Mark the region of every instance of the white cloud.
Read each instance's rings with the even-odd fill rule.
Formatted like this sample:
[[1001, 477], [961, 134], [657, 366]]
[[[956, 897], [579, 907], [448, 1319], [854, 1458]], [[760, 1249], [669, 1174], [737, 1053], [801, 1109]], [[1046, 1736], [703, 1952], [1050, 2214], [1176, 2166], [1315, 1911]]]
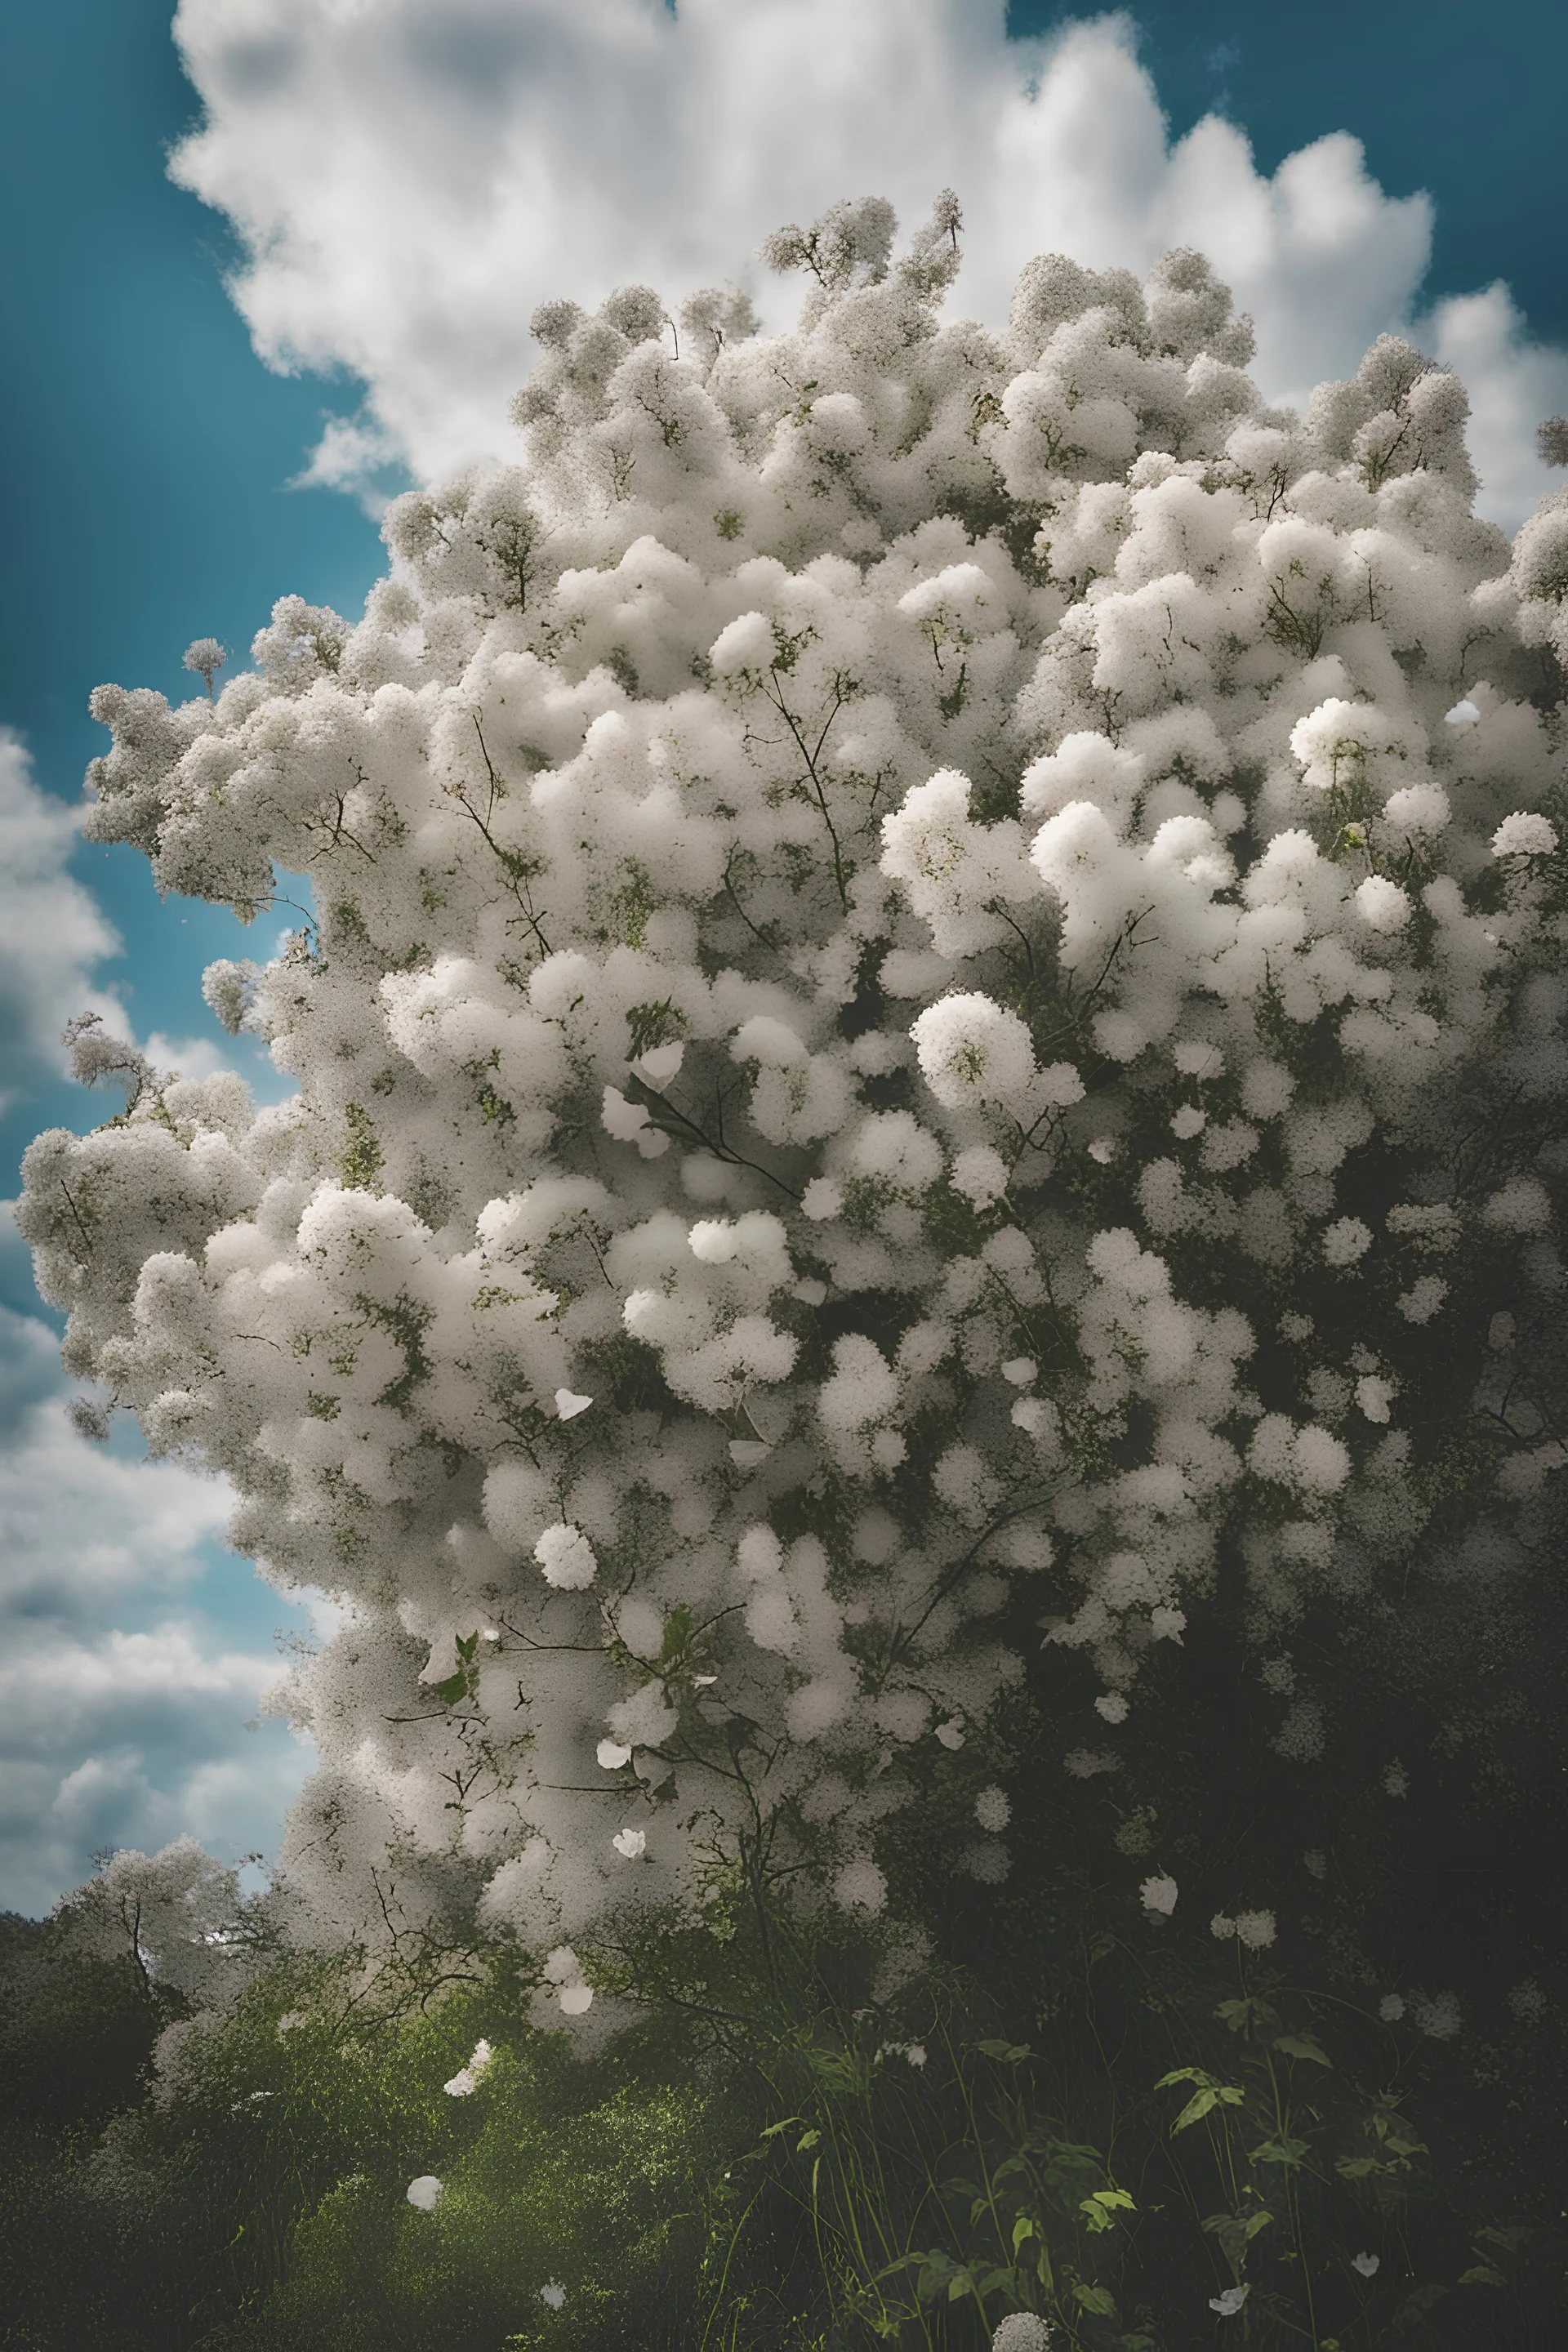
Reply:
[[[795, 298], [757, 285], [749, 258], [768, 230], [848, 194], [887, 194], [911, 226], [947, 182], [965, 203], [971, 260], [955, 299], [963, 310], [999, 320], [1017, 268], [1045, 248], [1142, 269], [1171, 244], [1201, 245], [1258, 321], [1258, 373], [1271, 397], [1300, 398], [1316, 379], [1350, 371], [1373, 335], [1411, 317], [1429, 258], [1433, 207], [1426, 194], [1392, 198], [1368, 175], [1359, 141], [1334, 131], [1260, 175], [1243, 131], [1212, 116], [1173, 144], [1125, 16], [1073, 25], [1047, 39], [1007, 40], [1004, 0], [688, 0], [675, 10], [637, 0], [182, 0], [174, 28], [207, 118], [175, 156], [175, 175], [233, 219], [250, 257], [233, 288], [260, 351], [276, 364], [352, 370], [368, 387], [361, 416], [330, 425], [308, 478], [340, 486], [368, 485], [399, 452], [424, 476], [506, 447], [505, 401], [530, 365], [526, 320], [539, 300], [565, 291], [591, 303], [619, 282], [648, 280], [674, 301], [699, 284], [749, 278], [778, 321]], [[1484, 296], [1467, 328], [1492, 509], [1513, 516], [1531, 486], [1519, 436], [1535, 381], [1517, 322]]]
[[237, 1058], [231, 1041], [194, 1034], [176, 1039], [156, 1030], [143, 1042], [142, 1049], [157, 1072], [176, 1074], [185, 1080], [201, 1080], [222, 1071], [233, 1070]]
[[59, 1041], [64, 1024], [73, 1013], [93, 1008], [116, 1020], [120, 1009], [90, 982], [94, 966], [121, 947], [119, 940], [89, 891], [68, 873], [68, 860], [79, 830], [80, 811], [63, 804], [34, 783], [26, 748], [13, 731], [0, 726], [0, 1110], [12, 1105], [27, 1081], [36, 1081], [45, 1066], [64, 1067]]
[[1542, 419], [1568, 411], [1568, 351], [1535, 342], [1506, 285], [1499, 281], [1478, 293], [1440, 301], [1416, 329], [1423, 346], [1458, 373], [1469, 391], [1472, 407], [1468, 446], [1484, 486], [1483, 509], [1498, 520], [1512, 525], [1531, 509], [1544, 490], [1562, 488], [1563, 477], [1540, 460], [1534, 433]]
[[[121, 954], [122, 943], [90, 889], [69, 873], [69, 860], [79, 835], [83, 805], [64, 803], [35, 783], [27, 747], [13, 730], [0, 724], [0, 1112], [15, 1108], [47, 1073], [64, 1074], [68, 1063], [60, 1039], [68, 1019], [85, 1011], [97, 1011], [115, 1036], [132, 1037], [131, 1022], [115, 992], [93, 978], [101, 961]], [[267, 1097], [279, 1092], [259, 1054], [237, 1054], [230, 1042], [198, 1033], [176, 1039], [155, 1032], [142, 1048], [156, 1067], [199, 1079], [244, 1058]], [[106, 1100], [100, 1116], [114, 1108]]]
[[[86, 1874], [95, 1849], [131, 1843], [150, 1852], [186, 1830], [227, 1853], [276, 1845], [283, 1811], [311, 1764], [310, 1751], [276, 1721], [245, 1729], [282, 1664], [271, 1644], [224, 1627], [225, 1601], [252, 1571], [234, 1558], [215, 1558], [232, 1499], [226, 1485], [174, 1464], [135, 1460], [130, 1447], [89, 1445], [67, 1423], [55, 1337], [37, 1319], [0, 1310], [0, 1906], [37, 1913]], [[296, 1613], [279, 1601], [278, 1618]]]

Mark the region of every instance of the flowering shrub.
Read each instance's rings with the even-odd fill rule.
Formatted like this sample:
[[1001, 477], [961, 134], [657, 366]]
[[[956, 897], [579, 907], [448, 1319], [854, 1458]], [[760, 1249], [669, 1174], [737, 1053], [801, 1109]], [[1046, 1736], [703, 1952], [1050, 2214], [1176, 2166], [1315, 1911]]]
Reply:
[[[878, 2000], [912, 1979], [955, 1899], [1016, 1873], [1022, 1727], [1094, 1684], [1095, 1742], [1060, 1759], [1086, 1816], [1117, 1774], [1125, 1904], [1145, 1933], [1182, 1921], [1180, 1857], [1157, 1843], [1162, 1768], [1134, 1738], [1216, 1605], [1273, 1701], [1272, 1749], [1301, 1765], [1323, 1756], [1335, 1695], [1299, 1682], [1289, 1644], [1314, 1615], [1395, 1609], [1414, 1557], [1528, 1559], [1546, 1540], [1565, 1443], [1556, 1219], [1564, 1176], [1563, 500], [1550, 500], [1514, 543], [1473, 516], [1460, 385], [1393, 337], [1298, 415], [1267, 407], [1245, 373], [1251, 332], [1199, 256], [1168, 254], [1144, 282], [1047, 257], [1024, 271], [1005, 334], [939, 317], [959, 258], [950, 198], [897, 262], [885, 205], [846, 206], [768, 250], [812, 281], [797, 331], [764, 340], [740, 298], [699, 294], [673, 324], [647, 289], [538, 314], [542, 362], [516, 402], [527, 462], [395, 501], [385, 522], [393, 565], [357, 625], [288, 598], [216, 699], [101, 688], [90, 835], [142, 847], [160, 884], [260, 913], [280, 867], [308, 875], [319, 916], [268, 964], [215, 964], [207, 1001], [300, 1080], [289, 1101], [257, 1114], [237, 1077], [170, 1078], [78, 1024], [78, 1067], [125, 1083], [126, 1112], [90, 1136], [39, 1139], [18, 1213], [47, 1295], [70, 1309], [68, 1362], [140, 1415], [151, 1446], [221, 1468], [237, 1487], [236, 1546], [352, 1603], [346, 1630], [291, 1675], [286, 1703], [322, 1759], [288, 1825], [277, 1901], [297, 1937], [364, 1951], [510, 1939], [535, 1969], [535, 2015], [591, 2041], [650, 1996], [701, 1998], [712, 1948], [783, 1913], [861, 1941]], [[1276, 1942], [1278, 1888], [1218, 1888], [1213, 1934], [1258, 1954]]]

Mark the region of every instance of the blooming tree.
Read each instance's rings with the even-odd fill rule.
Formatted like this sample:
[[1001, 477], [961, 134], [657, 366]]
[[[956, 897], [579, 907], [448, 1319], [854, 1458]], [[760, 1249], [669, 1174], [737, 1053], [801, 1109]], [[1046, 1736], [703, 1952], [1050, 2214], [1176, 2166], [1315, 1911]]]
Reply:
[[[270, 963], [214, 965], [205, 992], [226, 1024], [261, 1035], [299, 1091], [258, 1114], [238, 1077], [166, 1078], [83, 1023], [78, 1063], [125, 1082], [124, 1115], [32, 1146], [19, 1214], [47, 1295], [69, 1309], [68, 1363], [139, 1414], [153, 1449], [213, 1465], [239, 1493], [232, 1539], [279, 1580], [325, 1584], [353, 1605], [345, 1628], [288, 1686], [321, 1762], [289, 1819], [281, 1876], [305, 1933], [376, 1938], [458, 1918], [532, 1951], [550, 2014], [584, 2017], [637, 1916], [699, 1922], [747, 1895], [846, 1916], [882, 1948], [885, 1983], [920, 1955], [921, 1893], [889, 1861], [889, 1825], [945, 1789], [971, 1824], [941, 1865], [994, 1882], [1008, 1872], [1006, 1756], [987, 1731], [1007, 1693], [1092, 1671], [1110, 1741], [1234, 1559], [1260, 1652], [1321, 1595], [1366, 1595], [1454, 1516], [1527, 1543], [1568, 1433], [1545, 1334], [1563, 1276], [1553, 1226], [1565, 1170], [1562, 672], [1568, 652], [1568, 500], [1549, 501], [1514, 544], [1473, 514], [1459, 383], [1391, 337], [1300, 415], [1266, 407], [1246, 373], [1251, 332], [1198, 255], [1169, 253], [1144, 281], [1045, 257], [1024, 271], [1005, 334], [941, 318], [960, 254], [950, 197], [899, 260], [885, 205], [844, 205], [766, 253], [809, 281], [797, 330], [763, 339], [742, 297], [700, 292], [673, 319], [646, 288], [538, 313], [542, 363], [515, 403], [525, 462], [398, 499], [384, 527], [393, 563], [356, 625], [288, 597], [216, 700], [102, 688], [89, 835], [142, 848], [160, 885], [260, 913], [280, 868], [308, 874], [319, 915]], [[1177, 1884], [1157, 1872], [1142, 1904], [1163, 1920]], [[1300, 1694], [1279, 1739], [1321, 1738]], [[1224, 1929], [1261, 1945], [1273, 1915], [1249, 1911]]]

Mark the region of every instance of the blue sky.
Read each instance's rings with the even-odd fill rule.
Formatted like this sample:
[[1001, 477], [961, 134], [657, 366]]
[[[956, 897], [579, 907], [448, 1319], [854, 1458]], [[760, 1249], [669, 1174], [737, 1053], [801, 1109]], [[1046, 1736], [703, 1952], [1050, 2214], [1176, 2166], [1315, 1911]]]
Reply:
[[[311, 38], [280, 0], [186, 0], [184, 20], [202, 92], [182, 72], [166, 0], [57, 0], [0, 12], [0, 163], [5, 239], [0, 724], [23, 739], [36, 786], [63, 811], [101, 740], [85, 704], [100, 679], [185, 692], [180, 653], [199, 634], [244, 648], [286, 591], [353, 613], [382, 566], [379, 540], [354, 487], [474, 448], [527, 356], [521, 327], [532, 300], [612, 270], [624, 241], [636, 276], [661, 259], [693, 281], [716, 233], [736, 237], [735, 273], [755, 235], [699, 219], [700, 173], [658, 161], [659, 209], [612, 186], [594, 230], [567, 180], [622, 83], [658, 117], [661, 85], [629, 29], [640, 0], [600, 0], [574, 14], [551, 0], [374, 0], [353, 33]], [[1344, 363], [1333, 338], [1419, 314], [1498, 373], [1497, 434], [1567, 377], [1568, 286], [1560, 241], [1568, 173], [1560, 121], [1568, 16], [1542, 4], [1490, 13], [1392, 0], [1292, 12], [1184, 0], [1135, 11], [1140, 56], [1177, 142], [1212, 111], [1246, 131], [1258, 184], [1326, 133], [1348, 130], [1364, 147], [1363, 181], [1308, 176], [1305, 201], [1322, 203], [1329, 276], [1309, 269], [1300, 237], [1258, 261], [1259, 289], [1281, 284], [1275, 365], [1293, 383], [1292, 310], [1322, 309], [1323, 373]], [[161, 1840], [188, 1826], [223, 1851], [267, 1845], [306, 1759], [277, 1724], [247, 1733], [275, 1628], [300, 1617], [218, 1543], [219, 1497], [184, 1471], [139, 1469], [129, 1433], [106, 1460], [66, 1444], [43, 1317], [15, 1238], [0, 1253], [0, 1507], [7, 1544], [0, 1634], [13, 1661], [67, 1659], [68, 1702], [13, 1714], [0, 1812], [0, 1904], [36, 1911], [85, 1872], [95, 1846]], [[212, 956], [257, 950], [222, 909], [159, 900], [132, 852], [63, 845], [12, 907], [100, 908], [123, 949], [79, 961], [81, 985], [113, 991], [137, 1033], [233, 1054], [201, 1006], [199, 971]], [[551, 250], [506, 257], [473, 316], [453, 309], [441, 241], [471, 262], [481, 209], [505, 194], [463, 191], [468, 155], [504, 104], [565, 191]], [[101, 1115], [30, 1045], [25, 1014], [0, 1003], [3, 1191], [36, 1129]], [[763, 228], [805, 201], [863, 192], [854, 89], [836, 134], [829, 89], [803, 150], [752, 188]], [[1164, 149], [1141, 116], [1137, 70], [1100, 47], [1080, 75], [1131, 122], [1128, 173], [1154, 173], [1145, 206], [1158, 224]], [[984, 113], [1013, 68], [995, 7], [974, 5], [970, 106], [975, 178], [991, 169]], [[735, 79], [736, 110], [807, 102], [748, 88], [747, 54], [723, 47], [707, 0], [664, 41], [668, 73], [703, 39]], [[192, 171], [239, 226], [167, 177], [167, 152], [200, 115], [207, 97], [214, 130]], [[316, 196], [310, 173], [340, 131], [364, 184]], [[397, 112], [400, 73], [417, 109], [430, 90], [430, 151], [409, 162]], [[949, 0], [930, 0], [947, 31], [918, 33], [950, 76], [966, 21]], [[377, 259], [378, 215], [413, 176], [404, 248]], [[896, 194], [901, 149], [930, 144], [917, 110], [880, 129]], [[1503, 278], [1523, 320], [1441, 308]], [[1016, 0], [1006, 23], [1016, 37], [1047, 32], [1065, 13]], [[291, 375], [264, 366], [251, 336], [322, 362]], [[458, 52], [477, 26], [484, 35], [483, 105]], [[1426, 275], [1422, 212], [1399, 203], [1426, 189], [1435, 202]], [[16, 841], [0, 830], [0, 882], [25, 870]], [[366, 55], [385, 78], [376, 107], [364, 100]], [[1362, 211], [1348, 227], [1328, 218], [1347, 190]], [[257, 25], [277, 33], [262, 73]], [[854, 0], [872, 25], [891, 0]], [[79, 976], [61, 946], [59, 989]]]
[[[169, 0], [51, 0], [47, 7], [6, 9], [0, 23], [0, 188], [11, 233], [3, 261], [8, 342], [0, 483], [10, 551], [0, 580], [0, 720], [24, 734], [45, 788], [74, 801], [86, 763], [106, 741], [87, 713], [87, 695], [100, 679], [156, 686], [184, 699], [180, 654], [200, 634], [244, 648], [279, 595], [292, 590], [336, 606], [356, 605], [382, 567], [376, 530], [355, 503], [324, 489], [289, 490], [328, 409], [355, 404], [340, 384], [273, 375], [258, 363], [222, 282], [234, 246], [222, 219], [167, 181], [164, 152], [197, 110], [169, 36]], [[205, 1019], [191, 987], [191, 968], [233, 949], [233, 921], [200, 903], [161, 908], [142, 860], [127, 850], [84, 849], [76, 862], [127, 943], [121, 974], [140, 1030], [184, 1035]], [[0, 1143], [9, 1171], [40, 1119], [32, 1102], [7, 1116]], [[41, 1115], [70, 1124], [84, 1108], [62, 1093]]]

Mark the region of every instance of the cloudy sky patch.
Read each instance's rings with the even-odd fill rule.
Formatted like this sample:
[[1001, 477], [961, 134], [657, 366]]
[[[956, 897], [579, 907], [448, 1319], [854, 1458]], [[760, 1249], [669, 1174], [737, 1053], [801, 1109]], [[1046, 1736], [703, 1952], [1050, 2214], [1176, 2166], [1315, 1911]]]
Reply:
[[[506, 400], [531, 362], [527, 320], [537, 303], [565, 292], [591, 306], [618, 283], [650, 282], [675, 305], [698, 285], [742, 279], [777, 326], [795, 298], [760, 278], [752, 256], [783, 218], [809, 219], [842, 194], [884, 194], [911, 227], [947, 184], [965, 205], [968, 258], [950, 308], [999, 325], [1022, 265], [1044, 249], [1143, 272], [1163, 249], [1187, 243], [1205, 249], [1258, 326], [1257, 373], [1268, 396], [1300, 403], [1319, 379], [1349, 373], [1377, 331], [1416, 323], [1433, 243], [1428, 194], [1389, 195], [1369, 173], [1362, 141], [1332, 127], [1263, 174], [1244, 129], [1213, 112], [1174, 142], [1127, 13], [1068, 23], [1047, 36], [1010, 39], [1002, 0], [685, 0], [677, 11], [634, 0], [391, 0], [325, 6], [295, 0], [182, 0], [174, 30], [206, 119], [174, 156], [174, 177], [230, 219], [247, 256], [231, 288], [262, 354], [279, 367], [346, 368], [367, 387], [360, 425], [329, 428], [311, 478], [376, 483], [392, 451], [424, 478], [507, 451]], [[1516, 450], [1520, 341], [1505, 302], [1423, 319], [1428, 340], [1461, 339], [1476, 376], [1475, 451], [1496, 518], [1512, 523], [1548, 483], [1527, 444]], [[1532, 355], [1531, 384], [1568, 397], [1568, 360]]]

